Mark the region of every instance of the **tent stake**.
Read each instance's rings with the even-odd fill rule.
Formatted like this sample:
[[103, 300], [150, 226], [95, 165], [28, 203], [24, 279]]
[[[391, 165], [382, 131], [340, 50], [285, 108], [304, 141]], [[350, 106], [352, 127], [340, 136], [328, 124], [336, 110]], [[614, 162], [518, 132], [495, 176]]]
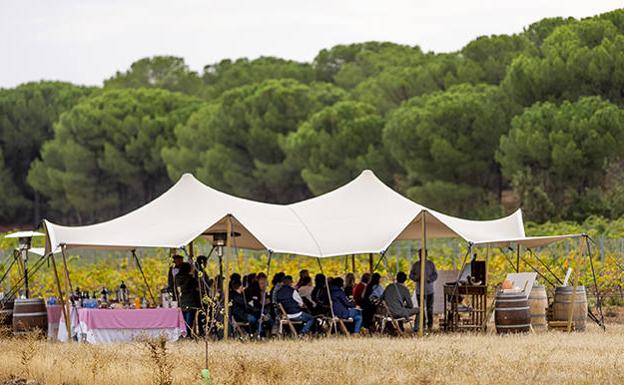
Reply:
[[424, 316], [425, 302], [425, 270], [427, 258], [426, 230], [426, 216], [427, 212], [423, 210], [422, 221], [422, 235], [421, 239], [422, 245], [420, 256], [420, 271], [419, 294], [419, 321], [418, 336], [421, 337], [424, 335]]

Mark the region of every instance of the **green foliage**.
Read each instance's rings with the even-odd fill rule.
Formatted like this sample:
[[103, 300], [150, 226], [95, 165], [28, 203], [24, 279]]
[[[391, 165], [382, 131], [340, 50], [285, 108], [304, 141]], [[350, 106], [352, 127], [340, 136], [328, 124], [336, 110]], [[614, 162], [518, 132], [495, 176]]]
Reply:
[[52, 126], [62, 112], [67, 110], [85, 96], [91, 93], [93, 89], [60, 82], [39, 82], [23, 84], [13, 89], [0, 89], [0, 154], [0, 184], [0, 222], [11, 222], [28, 223], [32, 218], [32, 211], [35, 198], [33, 192], [25, 181], [31, 162], [38, 157], [41, 146], [47, 140], [52, 138], [53, 132]]
[[[184, 172], [192, 172], [202, 181], [220, 190], [240, 196], [265, 201], [288, 202], [304, 198], [309, 194], [297, 168], [287, 160], [284, 152], [279, 143], [313, 113], [344, 98], [344, 92], [328, 84], [313, 83], [307, 86], [294, 80], [269, 80], [262, 83], [236, 88], [223, 94], [218, 104], [205, 106], [190, 118], [187, 125], [176, 130], [177, 143], [163, 150], [163, 156], [168, 165], [169, 174], [173, 180]], [[195, 139], [200, 136], [204, 138], [200, 143]]]
[[424, 53], [419, 47], [385, 42], [365, 42], [322, 49], [311, 63], [268, 57], [222, 61], [205, 66], [201, 75], [191, 70], [180, 57], [167, 56], [144, 57], [106, 81], [101, 91], [57, 82], [30, 83], [11, 89], [0, 89], [0, 223], [35, 222], [42, 216], [75, 223], [105, 219], [149, 201], [187, 171], [222, 191], [257, 200], [288, 203], [333, 189], [369, 167], [387, 183], [417, 201], [451, 214], [480, 218], [491, 217], [513, 209], [519, 201], [530, 219], [541, 221], [554, 218], [580, 221], [590, 214], [614, 218], [624, 215], [624, 156], [622, 150], [620, 107], [624, 106], [624, 10], [620, 9], [588, 18], [547, 18], [532, 24], [518, 34], [481, 36], [454, 53]]
[[313, 115], [294, 132], [289, 135], [284, 145], [286, 152], [297, 164], [301, 169], [301, 174], [307, 185], [314, 194], [321, 194], [348, 182], [365, 169], [373, 169], [379, 177], [388, 182], [391, 181], [391, 163], [382, 145], [383, 119], [376, 112], [373, 106], [361, 102], [343, 101], [327, 107]]
[[522, 55], [511, 63], [504, 83], [507, 90], [513, 98], [527, 107], [537, 101], [552, 101], [575, 100], [580, 96], [599, 95], [621, 105], [623, 101], [622, 90], [624, 86], [624, 36], [609, 19], [592, 18], [577, 22], [570, 22], [556, 28], [549, 36], [545, 38], [541, 47], [541, 55], [537, 56]]
[[[414, 184], [421, 187], [411, 192], [424, 199], [432, 197], [442, 190], [450, 191], [446, 195], [451, 199], [448, 204], [457, 207], [464, 207], [470, 203], [480, 205], [486, 200], [486, 189], [495, 190], [500, 181], [501, 176], [496, 163], [493, 158], [498, 145], [498, 137], [507, 131], [511, 108], [497, 87], [486, 85], [458, 85], [444, 92], [438, 92], [414, 98], [392, 113], [384, 130], [384, 143], [399, 164], [405, 168]], [[461, 185], [471, 186], [482, 190], [481, 199], [461, 202], [462, 198], [474, 197], [475, 191], [464, 187], [460, 189], [464, 192], [452, 197], [453, 184], [459, 189]], [[436, 201], [422, 201], [424, 205], [440, 203]], [[441, 184], [425, 184], [434, 181], [446, 182]], [[445, 209], [445, 205], [432, 208]]]
[[262, 57], [254, 60], [240, 59], [233, 62], [227, 59], [213, 65], [205, 66], [202, 78], [205, 85], [203, 95], [210, 100], [219, 97], [223, 92], [237, 87], [259, 83], [271, 79], [293, 79], [306, 84], [314, 80], [314, 71], [311, 65], [307, 63], [303, 63], [271, 57]]
[[34, 161], [27, 179], [34, 189], [49, 197], [51, 207], [60, 212], [73, 215], [74, 221], [81, 223], [94, 221], [98, 218], [113, 216], [154, 198], [170, 185], [160, 153], [161, 149], [173, 141], [173, 130], [176, 125], [184, 123], [188, 117], [200, 104], [198, 100], [181, 94], [158, 89], [128, 89], [105, 91], [84, 100], [62, 116], [55, 126], [55, 137], [42, 147], [42, 159]]
[[[574, 103], [566, 101], [560, 106], [547, 102], [535, 105], [513, 119], [511, 131], [500, 139], [500, 148], [496, 156], [501, 165], [504, 175], [512, 180], [515, 189], [521, 197], [524, 209], [530, 217], [541, 222], [550, 218], [563, 219], [583, 219], [575, 213], [590, 214], [606, 214], [600, 206], [600, 196], [594, 189], [601, 186], [607, 171], [606, 165], [611, 161], [619, 159], [624, 152], [624, 110], [598, 97], [585, 97]], [[577, 211], [578, 204], [584, 207]]]
[[202, 89], [198, 74], [190, 70], [182, 58], [170, 56], [153, 56], [155, 57], [145, 58], [134, 62], [126, 72], [118, 72], [112, 77], [104, 82], [105, 88], [160, 88], [172, 91], [182, 92], [193, 95], [199, 95]]

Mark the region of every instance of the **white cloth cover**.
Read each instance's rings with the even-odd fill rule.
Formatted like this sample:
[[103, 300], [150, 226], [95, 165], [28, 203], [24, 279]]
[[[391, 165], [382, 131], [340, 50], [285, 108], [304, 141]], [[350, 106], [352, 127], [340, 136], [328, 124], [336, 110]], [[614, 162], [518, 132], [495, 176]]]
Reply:
[[[90, 329], [84, 321], [78, 322], [72, 308], [72, 333], [71, 338], [78, 336], [78, 341], [93, 344], [97, 344], [121, 342], [129, 342], [141, 337], [156, 338], [163, 336], [170, 342], [174, 342], [178, 340], [182, 334], [181, 328], [164, 328], [142, 329]], [[55, 337], [61, 342], [68, 342], [70, 339], [64, 319], [56, 325], [56, 334], [51, 336], [49, 328], [49, 337]]]
[[242, 248], [270, 250], [274, 252], [320, 257], [328, 257], [348, 254], [384, 252], [395, 239], [404, 240], [420, 239], [422, 232], [422, 217], [426, 215], [427, 238], [460, 237], [475, 244], [492, 244], [525, 238], [522, 215], [520, 210], [505, 218], [486, 221], [476, 221], [457, 218], [424, 207], [404, 197], [384, 184], [369, 170], [365, 170], [354, 180], [335, 190], [317, 197], [289, 205], [268, 204], [235, 197], [215, 190], [203, 184], [189, 174], [185, 174], [173, 187], [151, 202], [127, 214], [109, 221], [87, 226], [67, 227], [44, 221], [47, 236], [46, 251], [55, 250], [62, 245], [72, 248], [132, 249], [142, 247], [178, 248], [184, 246], [197, 237], [212, 231], [225, 231], [227, 218], [231, 215], [234, 231], [242, 234], [234, 239], [234, 245]]

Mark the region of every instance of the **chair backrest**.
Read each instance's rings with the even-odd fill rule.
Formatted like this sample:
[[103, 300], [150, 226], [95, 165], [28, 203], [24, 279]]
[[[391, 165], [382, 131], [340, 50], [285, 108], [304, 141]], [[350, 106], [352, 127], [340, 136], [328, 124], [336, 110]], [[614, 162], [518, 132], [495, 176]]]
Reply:
[[282, 304], [280, 303], [278, 303], [278, 308], [280, 312], [280, 317], [283, 319], [288, 319], [288, 317], [287, 313], [284, 308]]

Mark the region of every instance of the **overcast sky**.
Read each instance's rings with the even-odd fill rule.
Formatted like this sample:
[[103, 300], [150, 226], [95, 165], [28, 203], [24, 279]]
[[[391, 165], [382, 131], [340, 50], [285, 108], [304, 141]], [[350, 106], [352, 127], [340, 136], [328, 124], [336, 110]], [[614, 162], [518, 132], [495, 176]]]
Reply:
[[310, 62], [320, 49], [338, 44], [377, 40], [421, 46], [425, 51], [454, 51], [480, 35], [517, 33], [525, 26], [544, 17], [559, 16], [585, 17], [611, 10], [623, 5], [622, 1], [598, 0], [278, 0], [0, 0], [0, 87], [10, 87], [24, 82], [44, 79], [69, 81], [82, 84], [99, 85], [118, 70], [126, 70], [133, 61], [143, 57], [157, 55], [174, 55], [183, 57], [192, 69], [199, 70], [206, 64], [228, 58], [274, 56]]

